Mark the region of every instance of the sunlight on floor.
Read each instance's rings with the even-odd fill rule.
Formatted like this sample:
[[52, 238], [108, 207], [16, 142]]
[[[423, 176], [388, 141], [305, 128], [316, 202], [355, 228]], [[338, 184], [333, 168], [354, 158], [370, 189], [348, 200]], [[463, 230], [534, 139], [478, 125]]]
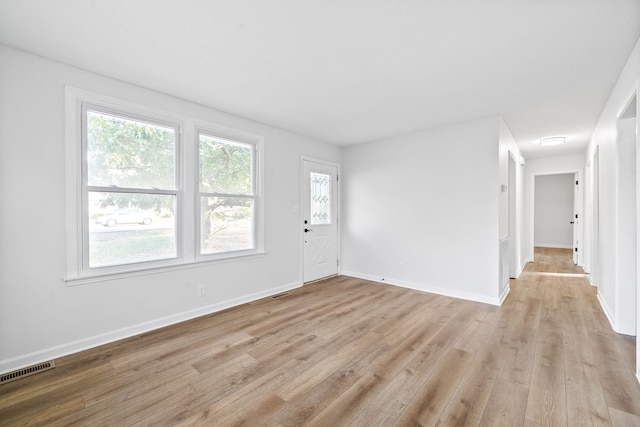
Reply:
[[529, 272], [525, 271], [521, 274], [523, 275], [530, 276], [545, 276], [566, 277], [582, 277], [587, 278], [590, 276], [587, 274], [579, 274], [567, 273], [545, 272]]

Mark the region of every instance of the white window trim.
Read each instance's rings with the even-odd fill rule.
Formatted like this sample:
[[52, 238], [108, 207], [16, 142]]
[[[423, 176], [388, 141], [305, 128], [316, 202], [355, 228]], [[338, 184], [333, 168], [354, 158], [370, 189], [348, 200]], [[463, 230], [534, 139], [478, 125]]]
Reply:
[[[65, 281], [69, 286], [191, 268], [197, 268], [208, 265], [248, 259], [265, 254], [264, 206], [264, 137], [179, 114], [158, 109], [69, 86], [65, 88], [66, 190], [67, 266]], [[83, 267], [83, 217], [85, 208], [82, 195], [82, 103], [93, 104], [118, 111], [145, 117], [150, 117], [177, 124], [181, 131], [176, 149], [177, 169], [176, 183], [178, 192], [176, 234], [177, 240], [177, 258], [164, 260], [91, 269]], [[249, 250], [200, 255], [199, 226], [199, 213], [197, 209], [198, 185], [198, 155], [197, 132], [198, 128], [219, 137], [251, 143], [256, 147], [255, 160], [256, 199], [255, 206], [255, 249]]]
[[[208, 194], [215, 197], [231, 197], [246, 198], [252, 200], [254, 204], [254, 217], [257, 213], [256, 210], [258, 201], [262, 192], [258, 190], [259, 176], [258, 156], [260, 151], [257, 142], [243, 137], [235, 137], [230, 139], [228, 135], [224, 135], [218, 130], [212, 130], [206, 127], [197, 126], [195, 130], [197, 143], [201, 134], [207, 136], [220, 138], [220, 140], [227, 141], [231, 143], [243, 143], [251, 146], [253, 150], [253, 160], [252, 164], [253, 172], [252, 195], [242, 194], [220, 194], [208, 193]], [[200, 227], [202, 219], [201, 211], [202, 193], [199, 188], [200, 183], [198, 179], [196, 191], [197, 202], [193, 205], [196, 206], [196, 217], [197, 230], [195, 230], [196, 241], [199, 245], [196, 249], [196, 260], [208, 260], [221, 254], [200, 254], [200, 244], [202, 236]], [[260, 240], [257, 234], [259, 228], [256, 226], [253, 231], [253, 236], [254, 248], [248, 249], [243, 249], [225, 252], [224, 254], [234, 254], [254, 253]]]
[[[87, 147], [84, 145], [88, 142], [83, 138], [87, 129], [82, 128], [82, 121], [89, 110], [96, 111], [114, 116], [124, 116], [128, 119], [148, 123], [152, 123], [173, 129], [175, 133], [175, 170], [174, 174], [175, 188], [171, 190], [140, 189], [134, 192], [138, 194], [145, 192], [149, 194], [162, 194], [175, 196], [176, 218], [182, 218], [182, 200], [186, 189], [184, 184], [183, 173], [184, 164], [181, 160], [184, 152], [182, 137], [183, 122], [176, 120], [169, 120], [163, 115], [162, 117], [154, 113], [143, 115], [137, 109], [113, 108], [102, 103], [98, 104], [92, 103], [83, 98], [80, 103], [81, 141], [81, 154], [86, 154]], [[182, 221], [177, 221], [175, 225], [176, 243], [176, 257], [143, 262], [100, 267], [90, 271], [102, 274], [117, 273], [144, 265], [146, 269], [171, 264], [180, 259], [183, 252], [183, 240], [178, 238], [182, 235]], [[81, 175], [82, 179], [80, 193], [82, 204], [80, 211], [82, 224], [81, 229], [89, 228], [88, 207], [88, 193], [94, 191], [109, 191], [89, 185], [84, 188], [87, 171], [83, 169], [81, 164]], [[89, 261], [88, 251], [83, 249], [89, 245], [89, 235], [83, 232], [81, 244], [82, 267], [88, 265]], [[117, 191], [131, 192], [132, 189], [122, 188]], [[86, 157], [82, 157], [81, 163], [86, 163]]]

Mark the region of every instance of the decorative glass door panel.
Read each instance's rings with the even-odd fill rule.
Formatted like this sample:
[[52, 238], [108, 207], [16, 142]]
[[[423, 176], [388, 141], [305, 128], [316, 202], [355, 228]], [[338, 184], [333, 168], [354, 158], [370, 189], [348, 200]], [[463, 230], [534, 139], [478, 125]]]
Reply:
[[331, 213], [331, 175], [315, 172], [310, 172], [310, 217], [311, 225], [324, 225], [331, 224], [332, 220]]

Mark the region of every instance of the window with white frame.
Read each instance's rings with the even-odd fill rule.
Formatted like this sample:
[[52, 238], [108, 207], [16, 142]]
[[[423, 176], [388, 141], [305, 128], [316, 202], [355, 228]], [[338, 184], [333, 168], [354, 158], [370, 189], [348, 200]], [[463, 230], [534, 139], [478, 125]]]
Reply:
[[176, 258], [178, 254], [176, 229], [178, 192], [177, 183], [177, 162], [179, 125], [84, 104], [82, 109], [83, 133], [83, 175], [84, 179], [82, 195], [83, 206], [86, 210], [83, 236], [87, 250], [83, 254], [83, 264], [91, 268], [130, 264]]
[[158, 112], [152, 108], [126, 102], [72, 88], [67, 88], [67, 161], [69, 168], [67, 179], [68, 193], [67, 204], [70, 214], [68, 218], [68, 282], [183, 265], [258, 254], [263, 252], [262, 210], [264, 206], [259, 194], [262, 137], [172, 113]]
[[249, 250], [255, 247], [254, 227], [255, 185], [255, 144], [230, 140], [209, 134], [205, 131], [198, 131], [199, 151], [199, 187], [200, 219], [200, 253], [205, 254]]

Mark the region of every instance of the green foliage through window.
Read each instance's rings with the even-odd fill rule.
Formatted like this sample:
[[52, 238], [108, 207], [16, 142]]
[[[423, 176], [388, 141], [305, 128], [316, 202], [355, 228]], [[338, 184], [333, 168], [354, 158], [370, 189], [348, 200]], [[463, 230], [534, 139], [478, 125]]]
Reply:
[[199, 178], [201, 214], [201, 253], [205, 254], [253, 248], [253, 232], [254, 160], [254, 145], [227, 140], [204, 134], [199, 134]]
[[175, 189], [175, 162], [176, 140], [175, 129], [129, 120], [92, 111], [87, 111], [87, 144], [88, 186], [113, 186], [133, 188]]
[[[82, 108], [83, 149], [83, 200], [85, 212], [84, 268], [105, 267], [178, 258], [183, 255], [177, 242], [195, 240], [197, 236], [179, 236], [186, 219], [177, 217], [181, 213], [199, 211], [200, 254], [204, 255], [255, 249], [256, 183], [255, 156], [256, 144], [218, 136], [192, 128], [197, 140], [181, 141], [180, 125], [85, 103]], [[196, 158], [187, 153], [197, 154], [198, 163], [187, 165], [187, 170], [180, 173], [179, 166], [180, 155], [188, 159]], [[194, 200], [182, 194], [184, 190], [196, 192], [194, 209], [182, 204], [186, 200]], [[185, 174], [197, 174], [197, 181], [187, 178], [184, 183]]]
[[127, 264], [173, 258], [177, 257], [177, 241], [175, 217], [177, 196], [176, 177], [177, 127], [132, 118], [128, 118], [88, 108], [85, 117], [85, 150], [87, 189], [85, 196], [88, 212], [88, 266], [92, 268]]

